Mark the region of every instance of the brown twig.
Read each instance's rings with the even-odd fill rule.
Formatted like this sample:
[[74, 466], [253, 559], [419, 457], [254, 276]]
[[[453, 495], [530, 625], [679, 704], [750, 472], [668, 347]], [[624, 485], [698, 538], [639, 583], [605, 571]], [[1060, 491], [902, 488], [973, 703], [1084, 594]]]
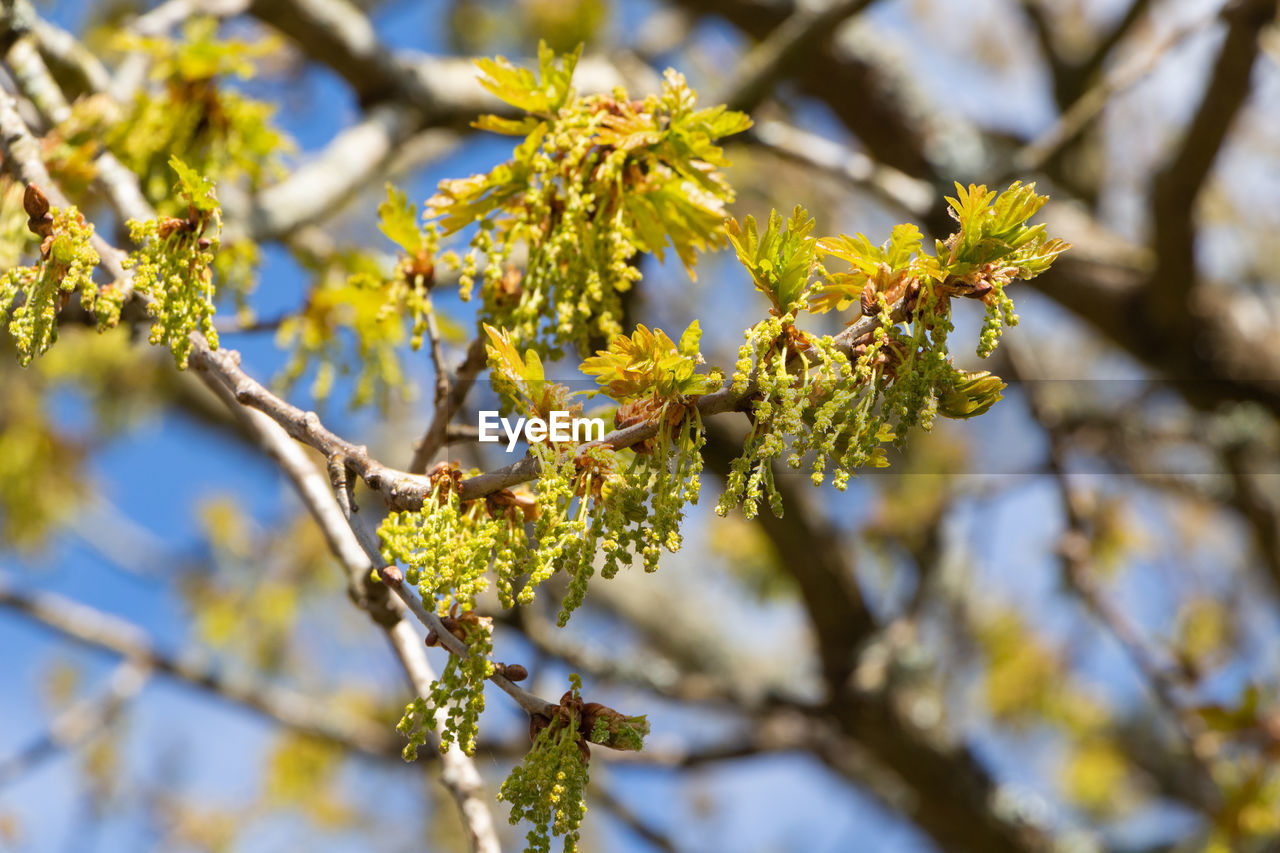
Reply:
[[[414, 474], [424, 474], [430, 462], [449, 437], [450, 420], [461, 408], [477, 377], [486, 365], [486, 351], [483, 337], [477, 336], [469, 345], [463, 361], [459, 366], [454, 380], [450, 384], [446, 378], [443, 394], [438, 384], [434, 412], [429, 426], [420, 442], [416, 445], [408, 471]], [[442, 373], [443, 360], [436, 361]]]
[[1014, 377], [1021, 379], [1033, 416], [1045, 428], [1049, 442], [1048, 469], [1058, 487], [1068, 528], [1059, 545], [1064, 581], [1102, 626], [1114, 637], [1183, 740], [1202, 801], [1212, 803], [1221, 799], [1210, 766], [1197, 747], [1198, 737], [1203, 730], [1203, 723], [1181, 704], [1177, 694], [1179, 686], [1174, 670], [1159, 663], [1157, 656], [1126, 615], [1109, 601], [1097, 584], [1097, 573], [1093, 563], [1089, 517], [1084, 498], [1072, 482], [1066, 470], [1065, 449], [1061, 438], [1031, 382], [1027, 358], [1016, 344], [1009, 344], [1009, 360]]
[[109, 678], [107, 688], [99, 694], [75, 703], [54, 717], [47, 730], [15, 754], [0, 762], [0, 789], [23, 776], [50, 758], [91, 738], [108, 727], [115, 720], [123, 706], [145, 686], [148, 676], [148, 668], [130, 659], [117, 666]]
[[144, 666], [148, 670], [198, 687], [221, 699], [255, 711], [282, 725], [362, 753], [382, 757], [398, 754], [397, 739], [382, 726], [371, 721], [348, 719], [328, 712], [323, 701], [257, 679], [233, 677], [221, 672], [197, 655], [171, 655], [157, 648], [143, 629], [129, 622], [55, 593], [18, 591], [7, 579], [0, 579], [0, 606], [78, 643], [111, 652]]

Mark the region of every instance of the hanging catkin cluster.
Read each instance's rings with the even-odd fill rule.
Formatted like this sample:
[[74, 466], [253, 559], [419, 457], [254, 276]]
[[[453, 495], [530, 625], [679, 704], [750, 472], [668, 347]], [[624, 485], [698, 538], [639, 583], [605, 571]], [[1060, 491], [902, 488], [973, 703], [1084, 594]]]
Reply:
[[[577, 96], [570, 83], [579, 53], [567, 55], [557, 64], [552, 50], [541, 45], [538, 76], [499, 59], [478, 61], [481, 83], [496, 96], [528, 114], [519, 120], [487, 116], [476, 123], [482, 129], [524, 137], [510, 160], [485, 174], [443, 182], [428, 206], [446, 234], [475, 227], [463, 265], [462, 289], [466, 297], [482, 267], [483, 321], [508, 330], [517, 341], [547, 354], [569, 347], [588, 354], [593, 341], [606, 340], [622, 332], [620, 295], [641, 277], [634, 260], [642, 252], [662, 257], [670, 246], [692, 275], [697, 253], [721, 243], [726, 205], [734, 195], [718, 169], [726, 163], [716, 140], [745, 130], [751, 123], [745, 115], [718, 107], [696, 110], [696, 96], [678, 72], [666, 72], [661, 92], [638, 102], [619, 89], [608, 95]], [[512, 266], [521, 247], [525, 251], [522, 274]]]

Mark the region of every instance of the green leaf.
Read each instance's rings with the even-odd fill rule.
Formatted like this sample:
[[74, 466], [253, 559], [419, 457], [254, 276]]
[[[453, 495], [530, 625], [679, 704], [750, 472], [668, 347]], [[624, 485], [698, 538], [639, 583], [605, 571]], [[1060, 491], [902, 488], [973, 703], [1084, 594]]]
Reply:
[[699, 321], [694, 319], [680, 338], [678, 349], [681, 354], [690, 357], [697, 357], [699, 353], [699, 347], [701, 332]]
[[472, 127], [505, 135], [523, 136], [529, 134], [540, 124], [536, 117], [528, 116], [518, 119], [513, 119], [492, 115], [485, 115], [470, 123]]
[[548, 117], [559, 111], [572, 95], [571, 79], [582, 50], [581, 45], [573, 52], [562, 57], [560, 65], [556, 65], [554, 51], [544, 42], [539, 43], [539, 77], [529, 70], [517, 67], [503, 57], [477, 59], [475, 63], [480, 72], [479, 81], [484, 88], [503, 101], [531, 114]]
[[378, 206], [379, 230], [387, 237], [411, 255], [422, 249], [425, 244], [425, 238], [419, 225], [416, 206], [409, 201], [406, 193], [395, 188], [391, 183], [386, 183], [387, 199]]
[[610, 343], [608, 348], [583, 361], [580, 367], [581, 372], [593, 376], [609, 396], [622, 403], [646, 399], [679, 402], [688, 396], [707, 393], [718, 384], [709, 377], [696, 373], [696, 365], [702, 361], [697, 348], [701, 332], [695, 320], [681, 336], [679, 346], [660, 329], [650, 330], [642, 324], [630, 335], [618, 335]]
[[178, 176], [177, 191], [193, 206], [201, 213], [206, 214], [217, 211], [219, 207], [213, 182], [190, 167], [175, 155], [170, 157], [169, 164]]
[[808, 293], [810, 276], [815, 264], [817, 242], [809, 236], [816, 222], [801, 206], [797, 206], [784, 226], [782, 218], [776, 210], [772, 211], [764, 235], [760, 235], [753, 217], [748, 216], [742, 226], [733, 219], [726, 224], [727, 234], [741, 262], [751, 275], [754, 283], [772, 302], [774, 312], [779, 315], [790, 313], [803, 305]]
[[1002, 393], [1006, 385], [1000, 378], [985, 371], [971, 372], [952, 369], [936, 390], [938, 397], [938, 412], [946, 417], [956, 419], [967, 419], [983, 414], [1002, 398]]

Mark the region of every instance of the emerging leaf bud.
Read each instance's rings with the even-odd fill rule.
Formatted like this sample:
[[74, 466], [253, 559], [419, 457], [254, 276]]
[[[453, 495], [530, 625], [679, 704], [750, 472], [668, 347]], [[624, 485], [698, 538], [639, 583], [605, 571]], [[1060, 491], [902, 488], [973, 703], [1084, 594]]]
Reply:
[[1005, 384], [1000, 378], [985, 371], [974, 372], [956, 371], [951, 376], [949, 382], [939, 389], [938, 412], [948, 418], [961, 419], [970, 418], [983, 414], [1001, 399]]
[[599, 703], [592, 702], [583, 705], [580, 729], [584, 736], [599, 744], [620, 750], [639, 751], [643, 746], [643, 738], [651, 731], [646, 715], [628, 716]]

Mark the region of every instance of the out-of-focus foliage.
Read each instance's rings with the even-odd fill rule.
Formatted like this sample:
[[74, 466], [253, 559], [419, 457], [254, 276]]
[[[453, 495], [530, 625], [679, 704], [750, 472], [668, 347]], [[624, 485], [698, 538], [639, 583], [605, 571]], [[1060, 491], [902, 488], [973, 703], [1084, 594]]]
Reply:
[[337, 784], [344, 756], [342, 748], [332, 743], [298, 734], [285, 734], [277, 741], [268, 758], [263, 778], [263, 793], [268, 805], [293, 809], [306, 814], [320, 827], [330, 831], [340, 831], [353, 821], [353, 810], [344, 800], [345, 795]]
[[5, 403], [0, 409], [0, 533], [6, 543], [19, 549], [32, 549], [42, 544], [52, 527], [69, 519], [76, 511], [86, 490], [82, 466], [85, 448], [67, 435], [60, 433], [44, 411], [41, 395], [30, 384], [20, 381], [5, 382]]
[[252, 43], [219, 38], [217, 18], [199, 17], [186, 22], [181, 40], [121, 34], [117, 42], [118, 50], [147, 52], [153, 59], [151, 77], [160, 90], [140, 89], [123, 115], [113, 124], [104, 142], [130, 170], [141, 177], [144, 192], [165, 215], [181, 215], [183, 204], [171, 192], [170, 158], [178, 157], [211, 182], [247, 180], [252, 187], [280, 173], [280, 155], [292, 146], [286, 137], [270, 124], [275, 107], [245, 97], [226, 85], [226, 78], [253, 76], [253, 60], [279, 50], [278, 42], [268, 39]]
[[[380, 231], [401, 250], [394, 269], [387, 271], [370, 254], [357, 250], [334, 253], [316, 273], [316, 280], [302, 309], [284, 318], [276, 334], [277, 345], [293, 353], [277, 382], [286, 390], [309, 371], [315, 371], [310, 391], [318, 401], [329, 398], [337, 375], [354, 371], [356, 379], [350, 405], [354, 408], [373, 403], [385, 412], [395, 394], [410, 398], [415, 390], [403, 367], [399, 350], [407, 341], [415, 352], [420, 348], [433, 310], [430, 292], [435, 280], [437, 262], [449, 263], [448, 256], [437, 257], [438, 236], [435, 226], [424, 226], [407, 195], [388, 184], [386, 200], [378, 207]], [[437, 322], [447, 332], [454, 328], [440, 317]], [[346, 352], [354, 342], [354, 352]]]
[[580, 44], [594, 44], [609, 16], [609, 4], [603, 0], [518, 0], [514, 3], [489, 0], [452, 0], [449, 13], [449, 37], [459, 52], [475, 55], [493, 53], [509, 45], [522, 52], [531, 51], [540, 37], [556, 52], [568, 52]]

